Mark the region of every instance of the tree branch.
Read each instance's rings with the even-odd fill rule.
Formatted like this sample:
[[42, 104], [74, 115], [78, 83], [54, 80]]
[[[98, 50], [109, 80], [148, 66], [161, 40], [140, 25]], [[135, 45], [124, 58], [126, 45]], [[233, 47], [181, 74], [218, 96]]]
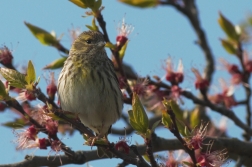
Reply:
[[172, 0], [168, 0], [164, 1], [161, 1], [160, 4], [167, 5], [175, 7], [178, 11], [185, 15], [189, 20], [196, 33], [198, 37], [198, 41], [197, 42], [201, 48], [205, 55], [207, 66], [206, 64], [205, 72], [205, 76], [207, 80], [208, 80], [210, 84], [211, 82], [214, 71], [214, 58], [209, 45], [207, 41], [207, 38], [200, 24], [200, 21], [198, 17], [198, 10], [193, 0], [184, 0], [184, 6], [177, 4]]
[[[129, 86], [127, 79], [127, 75], [126, 77], [123, 67], [123, 64], [119, 57], [119, 52], [121, 48], [117, 47], [116, 49], [110, 49], [116, 61], [118, 67], [117, 68], [121, 75], [123, 79], [123, 81], [125, 84], [127, 92], [130, 97], [132, 97], [132, 91]], [[108, 34], [106, 28], [106, 22], [105, 22], [101, 13], [101, 11], [98, 16], [96, 18], [103, 32], [104, 38], [106, 42], [110, 42]]]
[[193, 95], [192, 93], [187, 91], [183, 91], [182, 94], [184, 96], [187, 98], [192, 100], [195, 104], [199, 104], [203, 106], [207, 106], [208, 107], [214, 111], [215, 111], [223, 115], [224, 115], [233, 121], [236, 125], [244, 130], [251, 136], [252, 134], [252, 129], [241, 121], [233, 112], [232, 110], [212, 104], [210, 101], [202, 100]]
[[[34, 156], [32, 159], [31, 156], [27, 156], [25, 160], [19, 163], [7, 164], [0, 165], [0, 167], [19, 167], [24, 166], [28, 167], [43, 166], [57, 166], [69, 164], [82, 164], [99, 159], [105, 159], [109, 157], [98, 157], [96, 149], [92, 151], [76, 151], [75, 154], [75, 161], [74, 161], [64, 154], [60, 156], [62, 163], [61, 165], [59, 158], [52, 157], [44, 156]], [[215, 138], [211, 137], [207, 137], [204, 139], [204, 143], [209, 143], [210, 141], [214, 141], [211, 151], [216, 150], [227, 149], [229, 158], [234, 160], [238, 160], [239, 156], [248, 157], [252, 157], [252, 143], [248, 142], [241, 141], [237, 139], [221, 138], [222, 137]], [[184, 146], [176, 139], [165, 139], [157, 136], [152, 139], [153, 145], [153, 151], [156, 152], [164, 151], [171, 150], [169, 151], [184, 149]], [[144, 155], [146, 152], [146, 145], [140, 145], [136, 147], [140, 155]], [[246, 158], [242, 163], [247, 166], [252, 166], [252, 158]], [[131, 150], [128, 156], [133, 157], [135, 156], [135, 153]], [[207, 150], [208, 145], [203, 145], [203, 150]]]

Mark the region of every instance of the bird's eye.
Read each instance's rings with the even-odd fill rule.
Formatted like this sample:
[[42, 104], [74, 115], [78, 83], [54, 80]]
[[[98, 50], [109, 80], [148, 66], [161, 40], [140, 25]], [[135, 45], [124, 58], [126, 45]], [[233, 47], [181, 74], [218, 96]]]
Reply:
[[91, 44], [91, 40], [89, 39], [88, 38], [85, 42], [88, 44]]

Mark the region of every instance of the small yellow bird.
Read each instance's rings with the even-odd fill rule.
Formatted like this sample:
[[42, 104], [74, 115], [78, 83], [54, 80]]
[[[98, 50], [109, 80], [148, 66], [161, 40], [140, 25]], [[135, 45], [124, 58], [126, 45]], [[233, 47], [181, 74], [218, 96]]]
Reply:
[[58, 81], [58, 93], [61, 107], [65, 111], [77, 113], [82, 123], [96, 133], [98, 138], [104, 137], [108, 132], [110, 126], [120, 118], [123, 106], [122, 93], [119, 86], [118, 79], [115, 73], [113, 63], [108, 57], [104, 48], [105, 44], [103, 34], [97, 31], [85, 31], [73, 43], [68, 57], [60, 74]]

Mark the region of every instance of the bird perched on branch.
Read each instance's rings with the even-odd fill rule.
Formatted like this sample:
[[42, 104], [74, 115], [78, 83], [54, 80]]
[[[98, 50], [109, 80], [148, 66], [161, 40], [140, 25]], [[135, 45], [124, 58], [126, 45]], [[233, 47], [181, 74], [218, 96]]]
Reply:
[[58, 93], [61, 107], [65, 111], [77, 113], [81, 121], [84, 125], [92, 130], [97, 134], [97, 139], [106, 136], [111, 125], [114, 123], [120, 118], [123, 105], [122, 96], [117, 77], [115, 73], [113, 64], [108, 57], [104, 48], [105, 44], [103, 34], [97, 31], [86, 31], [79, 35], [79, 36], [73, 43], [68, 57], [60, 74], [58, 81]]

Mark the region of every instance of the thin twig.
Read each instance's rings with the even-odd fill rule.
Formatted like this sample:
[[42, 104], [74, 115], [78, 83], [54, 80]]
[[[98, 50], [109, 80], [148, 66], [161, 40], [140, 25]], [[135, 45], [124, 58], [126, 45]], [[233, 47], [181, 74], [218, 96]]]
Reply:
[[[244, 63], [244, 56], [243, 49], [241, 43], [239, 43], [238, 46], [239, 46], [238, 49], [237, 57], [239, 60], [242, 67], [242, 72], [243, 80], [242, 78], [243, 86], [244, 90], [245, 88], [246, 98], [245, 102], [246, 110], [246, 120], [247, 126], [251, 127], [251, 106], [250, 102], [251, 96], [251, 88], [249, 82], [250, 77], [250, 73], [246, 71], [246, 69]], [[246, 141], [250, 141], [250, 134], [249, 136], [245, 130], [245, 134], [243, 135]]]
[[[116, 47], [118, 48], [114, 49], [110, 49], [116, 61], [118, 70], [120, 73], [123, 79], [123, 81], [125, 84], [127, 92], [128, 93], [131, 98], [132, 96], [132, 90], [131, 90], [127, 81], [127, 78], [123, 69], [122, 61], [120, 60], [119, 56], [119, 52], [121, 48]], [[104, 38], [106, 42], [110, 42], [108, 34], [106, 28], [106, 22], [105, 22], [101, 13], [101, 11], [96, 18], [103, 32]]]
[[204, 53], [206, 59], [205, 78], [211, 83], [214, 71], [214, 57], [212, 53], [209, 45], [207, 41], [207, 37], [206, 37], [205, 33], [200, 24], [200, 21], [198, 15], [198, 10], [195, 4], [195, 1], [193, 0], [185, 0], [182, 2], [186, 3], [182, 6], [178, 4], [176, 4], [176, 1], [171, 0], [167, 0], [165, 1], [160, 1], [159, 3], [162, 5], [167, 5], [172, 6], [174, 7], [186, 17], [187, 17], [196, 33], [198, 37], [198, 41], [197, 42], [201, 48]]
[[152, 167], [157, 167], [158, 166], [156, 161], [154, 157], [152, 145], [152, 140], [147, 138], [148, 139], [145, 139], [146, 148], [146, 152], [149, 159]]
[[176, 117], [171, 107], [167, 108], [167, 113], [169, 114], [173, 124], [173, 128], [170, 129], [170, 130], [174, 135], [181, 143], [184, 147], [185, 151], [188, 153], [192, 160], [195, 166], [196, 167], [196, 163], [197, 163], [195, 155], [194, 149], [190, 149], [187, 145], [185, 141], [181, 136], [179, 132], [179, 130], [177, 126], [176, 119]]
[[47, 132], [46, 128], [41, 125], [35, 120], [27, 114], [19, 103], [15, 99], [11, 99], [11, 100], [6, 101], [6, 104], [20, 112], [21, 114], [29, 119], [29, 122], [36, 126], [36, 128], [37, 128], [42, 132], [46, 134], [51, 138], [54, 140], [60, 141], [61, 143], [60, 145], [62, 150], [64, 151], [66, 155], [70, 156], [72, 158], [75, 156], [73, 151], [63, 143], [60, 140], [55, 133], [55, 135], [49, 135], [48, 130]]
[[202, 100], [193, 95], [192, 93], [187, 91], [184, 91], [180, 94], [182, 95], [189, 99], [191, 99], [195, 104], [199, 104], [203, 106], [207, 106], [208, 107], [214, 111], [215, 111], [223, 115], [224, 115], [233, 121], [236, 125], [244, 130], [250, 135], [252, 135], [252, 129], [241, 121], [234, 113], [233, 111], [224, 107], [223, 107], [216, 105], [213, 104], [209, 101]]
[[[0, 167], [11, 167], [24, 166], [28, 167], [39, 166], [59, 166], [69, 164], [82, 164], [99, 159], [105, 159], [110, 158], [105, 156], [103, 157], [98, 157], [96, 149], [91, 151], [75, 151], [75, 162], [73, 159], [69, 159], [69, 157], [65, 155], [60, 155], [61, 160], [62, 164], [58, 160], [54, 160], [56, 157], [40, 156], [31, 156], [34, 158], [28, 158], [22, 162], [9, 164], [4, 164], [0, 165]], [[234, 138], [208, 137], [204, 138], [204, 143], [209, 143], [209, 141], [214, 141], [212, 148], [212, 150], [218, 150], [227, 149], [229, 158], [236, 160], [241, 156], [244, 157], [252, 157], [252, 142], [245, 142]], [[176, 139], [166, 139], [156, 136], [153, 140], [153, 150], [154, 152], [178, 150], [185, 149], [181, 142]], [[138, 154], [143, 155], [146, 153], [146, 145], [137, 145]], [[248, 158], [242, 163], [246, 166], [252, 166], [252, 158]], [[207, 150], [209, 145], [203, 145], [203, 150]], [[136, 154], [130, 151], [129, 156], [132, 157]]]
[[130, 147], [132, 151], [133, 151], [136, 156], [137, 154], [138, 162], [137, 166], [142, 166], [143, 164], [147, 166], [149, 166], [145, 161], [142, 156], [139, 152], [137, 146], [135, 145], [131, 145]]

